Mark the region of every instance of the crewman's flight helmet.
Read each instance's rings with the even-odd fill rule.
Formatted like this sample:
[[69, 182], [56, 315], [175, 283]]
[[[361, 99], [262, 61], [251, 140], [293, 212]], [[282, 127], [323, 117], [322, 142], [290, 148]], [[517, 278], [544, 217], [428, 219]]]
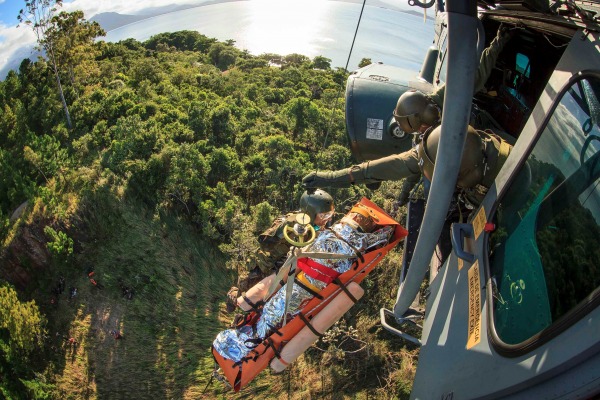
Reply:
[[441, 113], [439, 108], [432, 99], [423, 93], [417, 90], [411, 90], [402, 94], [399, 98], [393, 114], [395, 120], [403, 131], [407, 133], [419, 133], [420, 129], [422, 125], [431, 126], [436, 125], [439, 121], [441, 117]]
[[[464, 189], [471, 188], [482, 182], [485, 172], [484, 144], [482, 139], [475, 129], [469, 125], [456, 186]], [[437, 153], [441, 130], [441, 125], [431, 130], [427, 131], [423, 136], [423, 140], [418, 147], [419, 164], [425, 177], [430, 180], [432, 179], [435, 161]]]
[[310, 189], [305, 191], [300, 200], [300, 209], [310, 217], [313, 224], [318, 214], [322, 220], [329, 220], [333, 216], [334, 210], [334, 201], [331, 195], [323, 190], [319, 189], [313, 190]]

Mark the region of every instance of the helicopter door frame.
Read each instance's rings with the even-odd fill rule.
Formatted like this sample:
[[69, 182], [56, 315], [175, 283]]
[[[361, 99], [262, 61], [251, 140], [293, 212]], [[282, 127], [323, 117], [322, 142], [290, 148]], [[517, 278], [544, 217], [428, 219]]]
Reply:
[[497, 206], [531, 153], [555, 106], [558, 95], [572, 77], [586, 70], [600, 71], [600, 53], [597, 48], [600, 33], [578, 31], [571, 40], [503, 167], [480, 207], [472, 213], [469, 222], [473, 227], [474, 237], [464, 239], [464, 249], [474, 255], [474, 262], [469, 262], [459, 258], [453, 253], [431, 284], [421, 342], [420, 356], [411, 398], [418, 399], [441, 398], [569, 398], [580, 396], [584, 398], [600, 391], [600, 382], [596, 373], [600, 368], [600, 344], [597, 339], [597, 333], [600, 329], [600, 307], [586, 309], [583, 317], [545, 342], [541, 341], [534, 346], [524, 346], [518, 353], [509, 354], [498, 347], [491, 318], [493, 312], [490, 300], [494, 294], [488, 256], [491, 225]]

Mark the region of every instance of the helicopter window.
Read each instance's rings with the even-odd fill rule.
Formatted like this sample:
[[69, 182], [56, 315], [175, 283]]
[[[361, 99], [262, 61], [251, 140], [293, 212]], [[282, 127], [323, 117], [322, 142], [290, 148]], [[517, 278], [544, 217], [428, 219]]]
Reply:
[[501, 199], [495, 216], [497, 228], [490, 238], [490, 255], [489, 262], [492, 285], [494, 327], [498, 337], [504, 344], [517, 345], [529, 340], [556, 322], [580, 317], [586, 313], [573, 311], [586, 307], [593, 307], [600, 291], [600, 188], [600, 129], [597, 123], [600, 119], [600, 78], [582, 78], [574, 83], [565, 93], [558, 104], [529, 156]]
[[521, 53], [517, 53], [516, 58], [516, 71], [518, 72], [527, 78], [530, 78], [530, 65], [529, 58], [525, 55]]

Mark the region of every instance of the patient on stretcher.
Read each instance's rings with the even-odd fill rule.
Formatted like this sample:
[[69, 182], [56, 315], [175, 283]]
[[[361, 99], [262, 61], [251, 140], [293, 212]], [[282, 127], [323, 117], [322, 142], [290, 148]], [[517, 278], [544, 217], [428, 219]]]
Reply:
[[[387, 245], [394, 230], [393, 226], [384, 226], [378, 230], [374, 216], [370, 214], [368, 209], [359, 204], [330, 228], [320, 232], [315, 241], [303, 250], [307, 252], [318, 252], [339, 254], [348, 256], [348, 258], [338, 259], [298, 258], [298, 279], [300, 284], [294, 282], [291, 295], [288, 299], [287, 318], [293, 317], [321, 290], [334, 280], [338, 276], [349, 270], [358, 257], [370, 250]], [[280, 289], [265, 303], [257, 320], [252, 324], [240, 326], [234, 329], [229, 329], [219, 333], [213, 343], [215, 350], [223, 357], [237, 362], [243, 359], [251, 350], [283, 324], [286, 307], [286, 286]]]

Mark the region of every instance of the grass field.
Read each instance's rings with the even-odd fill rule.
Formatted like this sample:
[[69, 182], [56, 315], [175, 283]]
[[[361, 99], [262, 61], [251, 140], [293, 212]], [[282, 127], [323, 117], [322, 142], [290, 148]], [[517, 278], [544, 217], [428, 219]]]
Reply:
[[[226, 268], [226, 259], [213, 244], [208, 244], [193, 226], [175, 216], [156, 214], [104, 191], [78, 201], [76, 211], [66, 225], [66, 229], [75, 240], [76, 253], [68, 262], [58, 263], [38, 276], [31, 293], [49, 320], [45, 351], [37, 359], [45, 365], [45, 380], [55, 384], [55, 397], [62, 399], [128, 399], [271, 398], [293, 399], [330, 398], [406, 398], [412, 386], [417, 350], [406, 348], [403, 342], [382, 330], [377, 317], [379, 308], [392, 302], [400, 254], [393, 252], [363, 285], [368, 289], [365, 298], [346, 315], [345, 322], [357, 329], [351, 338], [343, 328], [329, 343], [318, 343], [318, 348], [312, 348], [285, 372], [276, 376], [267, 371], [236, 395], [215, 379], [208, 386], [214, 363], [209, 348], [217, 333], [228, 326], [233, 317], [225, 312], [225, 294], [236, 279], [236, 271]], [[60, 276], [65, 277], [66, 289], [59, 297], [58, 304], [50, 304], [51, 290]], [[133, 289], [133, 297], [130, 301], [123, 296], [122, 286]], [[78, 288], [78, 294], [69, 301], [69, 287]], [[117, 340], [110, 334], [112, 330], [120, 331], [123, 337]], [[92, 271], [98, 286], [93, 285], [88, 274]], [[76, 347], [67, 341], [71, 336], [78, 341]]]

